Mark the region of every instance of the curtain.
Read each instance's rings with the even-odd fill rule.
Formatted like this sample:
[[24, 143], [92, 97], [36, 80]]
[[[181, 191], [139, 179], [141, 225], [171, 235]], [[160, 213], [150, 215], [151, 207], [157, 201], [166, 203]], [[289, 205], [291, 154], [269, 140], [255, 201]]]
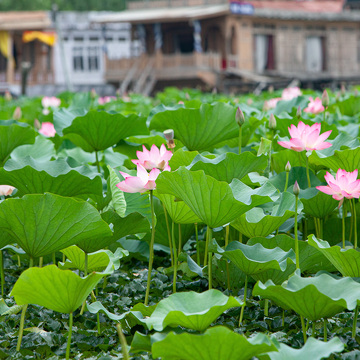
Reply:
[[318, 72], [323, 70], [323, 63], [322, 44], [321, 37], [316, 36], [306, 37], [306, 67], [307, 71], [314, 72]]
[[256, 72], [261, 73], [266, 69], [266, 66], [268, 62], [268, 54], [269, 40], [267, 35], [255, 35], [255, 64]]
[[9, 33], [6, 31], [0, 31], [0, 51], [2, 55], [6, 58], [8, 58], [10, 54], [9, 53]]

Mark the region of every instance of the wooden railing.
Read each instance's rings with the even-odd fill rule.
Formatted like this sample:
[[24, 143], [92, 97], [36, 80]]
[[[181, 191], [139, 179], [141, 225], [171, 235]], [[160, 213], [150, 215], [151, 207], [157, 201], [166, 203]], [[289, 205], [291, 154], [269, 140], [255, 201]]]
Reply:
[[190, 6], [209, 5], [225, 4], [228, 3], [228, 0], [127, 0], [127, 8], [130, 9], [158, 8], [171, 7], [186, 7]]
[[[41, 72], [37, 71], [30, 71], [28, 75], [27, 82], [30, 85], [36, 85], [53, 84], [54, 82], [54, 74], [50, 71]], [[13, 81], [9, 82], [11, 84], [21, 84], [21, 75], [20, 71], [15, 71], [14, 74]], [[7, 76], [6, 72], [0, 72], [0, 82], [8, 82]]]

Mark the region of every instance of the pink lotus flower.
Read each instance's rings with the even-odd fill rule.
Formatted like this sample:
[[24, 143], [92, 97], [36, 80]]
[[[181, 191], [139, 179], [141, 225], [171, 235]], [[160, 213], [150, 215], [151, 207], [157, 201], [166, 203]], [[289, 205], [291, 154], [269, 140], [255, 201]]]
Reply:
[[107, 103], [113, 101], [111, 100], [116, 100], [117, 98], [113, 96], [106, 96], [98, 98], [98, 103], [99, 105], [103, 105]]
[[286, 148], [294, 150], [300, 152], [306, 150], [306, 151], [313, 150], [323, 150], [333, 145], [330, 143], [324, 141], [330, 136], [331, 130], [324, 133], [320, 135], [321, 125], [320, 123], [316, 123], [311, 126], [307, 125], [300, 121], [297, 128], [295, 125], [291, 125], [291, 128], [288, 128], [291, 137], [290, 141], [279, 141], [278, 144]]
[[125, 192], [132, 193], [140, 192], [141, 193], [145, 192], [149, 190], [154, 190], [156, 187], [155, 181], [160, 173], [160, 170], [155, 168], [148, 173], [146, 169], [142, 165], [138, 164], [137, 167], [137, 176], [132, 176], [124, 172], [119, 171], [125, 179], [116, 185], [119, 189]]
[[41, 128], [39, 129], [39, 133], [40, 133], [45, 136], [50, 137], [54, 137], [56, 133], [53, 123], [48, 122], [44, 122], [41, 124]]
[[143, 151], [137, 151], [137, 155], [138, 159], [132, 160], [134, 164], [143, 166], [146, 170], [151, 170], [155, 168], [165, 171], [169, 171], [171, 170], [168, 164], [168, 162], [173, 155], [171, 151], [167, 150], [164, 144], [161, 145], [160, 149], [155, 145], [153, 144], [149, 152], [143, 144]]
[[299, 87], [288, 87], [290, 88], [285, 88], [282, 93], [282, 99], [285, 100], [291, 100], [298, 97], [298, 96], [302, 95], [302, 93]]
[[61, 104], [61, 100], [59, 98], [53, 97], [46, 97], [46, 96], [42, 98], [42, 106], [46, 109], [51, 108], [49, 107], [55, 108], [59, 107]]
[[322, 104], [322, 100], [318, 97], [314, 100], [311, 96], [309, 99], [310, 101], [308, 105], [304, 110], [304, 112], [307, 112], [315, 114], [319, 113], [323, 111], [324, 111], [324, 107]]
[[335, 179], [328, 171], [325, 176], [325, 179], [328, 185], [326, 186], [317, 186], [316, 188], [320, 191], [327, 194], [331, 195], [336, 200], [340, 200], [340, 207], [345, 197], [348, 199], [356, 198], [360, 198], [360, 179], [357, 179], [358, 174], [358, 170], [354, 170], [353, 172], [348, 172], [339, 168], [337, 172]]
[[15, 187], [7, 185], [0, 185], [0, 196], [7, 196], [11, 195], [15, 188]]
[[276, 107], [277, 103], [281, 100], [283, 99], [281, 98], [272, 98], [274, 99], [267, 100], [265, 101], [264, 106], [264, 110], [268, 110]]

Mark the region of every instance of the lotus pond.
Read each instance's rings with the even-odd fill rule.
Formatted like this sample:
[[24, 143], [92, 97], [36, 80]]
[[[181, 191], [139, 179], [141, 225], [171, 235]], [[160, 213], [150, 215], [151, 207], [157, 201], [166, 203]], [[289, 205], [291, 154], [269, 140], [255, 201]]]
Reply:
[[167, 360], [324, 359], [360, 359], [360, 332], [358, 318], [360, 299], [360, 253], [358, 247], [360, 181], [357, 176], [360, 163], [359, 125], [360, 121], [360, 99], [357, 88], [332, 93], [292, 88], [255, 95], [232, 96], [169, 88], [152, 99], [136, 95], [100, 98], [94, 93], [62, 93], [56, 98], [0, 98], [0, 272], [1, 284], [0, 315], [0, 359], [163, 359]]

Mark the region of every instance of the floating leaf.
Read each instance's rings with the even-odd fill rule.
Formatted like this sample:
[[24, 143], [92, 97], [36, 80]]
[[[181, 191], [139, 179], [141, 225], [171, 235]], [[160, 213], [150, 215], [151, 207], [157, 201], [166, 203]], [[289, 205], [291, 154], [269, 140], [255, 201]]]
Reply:
[[249, 152], [245, 152], [239, 155], [232, 153], [226, 153], [213, 159], [210, 159], [201, 155], [197, 155], [192, 162], [187, 168], [192, 171], [203, 170], [206, 175], [209, 175], [220, 181], [225, 181], [229, 183], [235, 178], [240, 180], [250, 172], [258, 172], [264, 170], [267, 165], [267, 160], [266, 156], [256, 156]]
[[212, 177], [208, 176], [202, 171], [190, 171], [182, 167], [174, 172], [162, 172], [157, 179], [157, 191], [160, 193], [170, 194], [184, 201], [190, 208], [204, 223], [213, 228], [218, 227], [227, 223], [254, 207], [274, 200], [270, 197], [275, 195], [275, 189], [271, 184], [267, 183], [261, 187], [253, 190], [235, 178], [229, 186], [227, 183], [218, 181]]
[[248, 339], [242, 335], [238, 334], [223, 326], [216, 326], [205, 331], [205, 334], [191, 334], [187, 333], [177, 334], [171, 332], [164, 338], [159, 334], [151, 335], [152, 345], [152, 353], [154, 358], [165, 358], [171, 360], [191, 360], [195, 359], [200, 360], [249, 360], [257, 355], [271, 351], [277, 351], [276, 347], [266, 335], [260, 333]]
[[[281, 194], [280, 198], [273, 206], [271, 214], [266, 214], [262, 208], [253, 208], [230, 223], [233, 227], [249, 238], [259, 236], [267, 236], [273, 232], [287, 220], [295, 214], [295, 195], [286, 192]], [[302, 208], [301, 203], [297, 210], [300, 212]]]
[[71, 313], [81, 306], [91, 292], [104, 275], [106, 273], [92, 273], [84, 279], [69, 270], [61, 270], [55, 265], [50, 265], [42, 268], [33, 267], [26, 270], [20, 275], [11, 292], [11, 296], [14, 296], [15, 300], [18, 305], [33, 304], [39, 305], [58, 312], [65, 313]]
[[128, 116], [124, 116], [120, 114], [113, 114], [92, 110], [83, 116], [75, 118], [72, 122], [71, 125], [63, 129], [64, 136], [72, 141], [75, 145], [79, 146], [85, 151], [90, 152], [104, 150], [129, 136], [134, 135], [148, 134], [149, 132], [145, 124], [146, 120], [145, 118], [134, 114]]
[[359, 267], [360, 259], [360, 252], [355, 249], [351, 248], [343, 249], [338, 246], [330, 246], [328, 242], [318, 239], [313, 235], [309, 235], [308, 240], [309, 244], [315, 248], [323, 254], [335, 267], [343, 276], [356, 277], [360, 277], [360, 271]]
[[314, 277], [301, 278], [298, 271], [288, 280], [281, 285], [275, 285], [270, 279], [264, 284], [258, 281], [253, 290], [253, 295], [259, 295], [274, 302], [285, 309], [291, 309], [308, 319], [314, 321], [324, 318], [329, 318], [346, 309], [353, 310], [360, 301], [360, 284], [349, 278], [334, 279], [331, 275], [324, 273]]
[[11, 185], [18, 189], [18, 196], [22, 196], [26, 194], [41, 194], [48, 192], [64, 196], [81, 196], [86, 195], [91, 197], [93, 195], [102, 196], [102, 182], [99, 174], [94, 173], [84, 166], [72, 169], [64, 159], [58, 159], [54, 161], [39, 161], [28, 157], [16, 160], [10, 159], [0, 171], [0, 183]]
[[163, 131], [170, 128], [174, 130], [175, 138], [180, 140], [190, 151], [195, 150], [205, 150], [222, 141], [233, 138], [238, 136], [238, 126], [235, 120], [235, 114], [236, 110], [233, 106], [219, 102], [213, 105], [204, 104], [198, 109], [182, 108], [167, 110], [156, 113], [152, 118], [150, 124], [150, 130], [154, 129], [159, 131]]
[[100, 239], [103, 237], [113, 235], [107, 223], [102, 220], [97, 210], [87, 202], [71, 198], [67, 198], [52, 194], [46, 194], [44, 195], [27, 195], [20, 199], [8, 199], [0, 204], [0, 229], [9, 233], [27, 254], [33, 258], [43, 256], [65, 248], [71, 245], [76, 244], [82, 240]]
[[172, 294], [167, 298], [160, 301], [155, 310], [149, 318], [145, 320], [149, 330], [153, 329], [160, 332], [168, 326], [173, 327], [181, 326], [198, 331], [203, 331], [226, 310], [235, 307], [240, 307], [243, 302], [231, 296], [229, 297], [217, 290], [209, 290], [202, 293], [190, 292], [184, 292]]

